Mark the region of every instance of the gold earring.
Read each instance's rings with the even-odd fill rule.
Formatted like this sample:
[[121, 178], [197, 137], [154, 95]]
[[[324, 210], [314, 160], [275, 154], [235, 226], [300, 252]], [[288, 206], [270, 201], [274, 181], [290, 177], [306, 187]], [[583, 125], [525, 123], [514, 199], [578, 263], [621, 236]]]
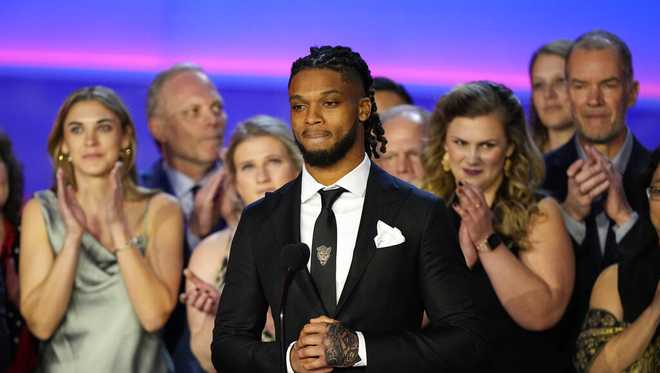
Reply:
[[450, 172], [451, 170], [448, 153], [444, 153], [443, 157], [441, 162], [442, 168], [445, 172]]
[[511, 165], [511, 161], [509, 157], [508, 156], [505, 160], [504, 165], [504, 175], [508, 177], [510, 173]]
[[129, 158], [133, 152], [132, 148], [130, 146], [122, 149], [119, 155], [121, 161], [128, 159]]
[[71, 162], [71, 159], [69, 154], [68, 153], [64, 153], [60, 152], [57, 158], [58, 162]]

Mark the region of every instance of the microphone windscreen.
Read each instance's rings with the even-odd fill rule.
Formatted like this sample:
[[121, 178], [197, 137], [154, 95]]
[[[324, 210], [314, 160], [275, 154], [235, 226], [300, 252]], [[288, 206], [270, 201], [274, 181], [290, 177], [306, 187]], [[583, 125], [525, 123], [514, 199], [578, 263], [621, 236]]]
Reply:
[[288, 244], [283, 247], [281, 254], [281, 264], [283, 269], [295, 271], [301, 268], [306, 265], [309, 258], [309, 249], [307, 245], [303, 243], [298, 243], [296, 244]]

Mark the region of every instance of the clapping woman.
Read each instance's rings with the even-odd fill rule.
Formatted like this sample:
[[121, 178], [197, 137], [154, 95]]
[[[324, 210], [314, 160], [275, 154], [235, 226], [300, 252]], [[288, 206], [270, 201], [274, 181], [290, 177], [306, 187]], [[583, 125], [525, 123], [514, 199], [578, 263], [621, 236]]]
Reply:
[[119, 97], [110, 89], [96, 86], [77, 90], [68, 97], [59, 110], [48, 140], [48, 150], [55, 165], [56, 183], [54, 189], [37, 192], [25, 207], [22, 223], [20, 260], [21, 310], [31, 331], [42, 341], [38, 372], [172, 372], [172, 364], [159, 334], [176, 303], [180, 277], [182, 249], [182, 215], [177, 203], [166, 195], [139, 188], [135, 183], [135, 126]]
[[[239, 124], [232, 135], [225, 159], [229, 174], [229, 182], [240, 198], [240, 205], [244, 206], [263, 198], [265, 193], [274, 191], [293, 179], [300, 172], [302, 163], [301, 156], [295, 144], [291, 131], [285, 123], [272, 117], [261, 115], [251, 118]], [[204, 369], [208, 371], [214, 371], [211, 361], [211, 351], [210, 346], [215, 316], [224, 281], [232, 238], [236, 226], [231, 226], [208, 237], [202, 241], [193, 253], [186, 273], [186, 292], [181, 298], [187, 305], [188, 320], [191, 332], [191, 349]], [[266, 327], [262, 336], [262, 340], [272, 340], [274, 335], [272, 319], [268, 314]]]
[[496, 83], [480, 81], [458, 86], [440, 99], [431, 118], [429, 143], [425, 157], [427, 181], [426, 188], [452, 204], [459, 242], [467, 264], [471, 269], [476, 304], [481, 311], [491, 338], [491, 363], [493, 372], [558, 371], [555, 345], [550, 330], [561, 318], [571, 295], [574, 278], [574, 265], [570, 241], [564, 227], [557, 202], [536, 192], [543, 177], [543, 163], [540, 155], [527, 136], [524, 115], [520, 102], [508, 88]]

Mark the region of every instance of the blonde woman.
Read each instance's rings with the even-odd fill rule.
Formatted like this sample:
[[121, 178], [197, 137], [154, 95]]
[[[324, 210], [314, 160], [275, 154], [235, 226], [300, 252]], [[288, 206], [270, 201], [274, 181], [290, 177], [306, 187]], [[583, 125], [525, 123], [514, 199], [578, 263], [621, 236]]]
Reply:
[[56, 167], [56, 186], [51, 190], [39, 191], [26, 205], [22, 222], [20, 263], [21, 311], [31, 331], [42, 341], [38, 372], [96, 371], [101, 372], [173, 372], [171, 361], [158, 333], [167, 320], [176, 302], [181, 269], [182, 215], [177, 203], [167, 196], [138, 188], [135, 183], [135, 127], [126, 109], [119, 98], [112, 90], [102, 87], [88, 87], [76, 91], [66, 99], [58, 113], [48, 141], [49, 151]]
[[[238, 195], [241, 207], [250, 204], [264, 197], [265, 193], [274, 191], [296, 177], [301, 170], [302, 160], [290, 130], [286, 124], [272, 117], [261, 115], [249, 119], [238, 125], [233, 134], [225, 158], [231, 185]], [[219, 299], [224, 283], [232, 237], [236, 227], [231, 226], [210, 236], [200, 243], [192, 255], [188, 269], [184, 273], [186, 277], [186, 292], [181, 298], [187, 305], [188, 322], [191, 332], [191, 349], [204, 369], [208, 371], [214, 371], [211, 359], [211, 348], [212, 332]], [[262, 338], [266, 340], [272, 340], [274, 336], [272, 317], [268, 314], [267, 323]]]
[[[519, 101], [508, 88], [496, 83], [481, 81], [458, 86], [439, 100], [431, 119], [429, 144], [425, 160], [427, 177], [426, 188], [453, 204], [460, 245], [466, 262], [472, 271], [475, 299], [487, 324], [491, 339], [490, 361], [494, 372], [527, 371], [560, 371], [556, 355], [556, 344], [549, 330], [560, 320], [569, 301], [574, 281], [574, 262], [569, 239], [564, 227], [556, 200], [538, 194], [536, 190], [543, 177], [543, 164], [540, 155], [527, 137], [524, 115]], [[570, 363], [567, 356], [562, 366]]]

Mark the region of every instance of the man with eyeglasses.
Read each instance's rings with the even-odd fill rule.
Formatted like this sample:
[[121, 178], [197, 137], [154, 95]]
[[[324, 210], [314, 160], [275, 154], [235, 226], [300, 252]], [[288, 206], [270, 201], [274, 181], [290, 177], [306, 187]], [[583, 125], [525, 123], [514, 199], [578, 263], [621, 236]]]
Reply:
[[637, 211], [641, 205], [640, 195], [635, 195], [637, 177], [644, 169], [649, 160], [650, 153], [639, 143], [626, 124], [627, 110], [635, 104], [639, 90], [639, 83], [633, 78], [632, 57], [626, 44], [614, 34], [599, 29], [584, 34], [575, 41], [568, 54], [566, 65], [566, 76], [568, 80], [568, 94], [573, 118], [576, 125], [576, 133], [571, 141], [546, 156], [546, 179], [544, 186], [561, 204], [564, 221], [573, 241], [575, 256], [575, 285], [572, 298], [561, 324], [567, 356], [573, 356], [575, 341], [587, 311], [592, 287], [600, 272], [609, 265], [618, 262], [622, 255], [618, 245], [635, 224], [638, 218]]
[[[161, 154], [162, 158], [156, 161], [148, 172], [141, 176], [141, 185], [151, 188], [159, 189], [176, 197], [179, 201], [185, 216], [186, 228], [184, 246], [184, 267], [186, 267], [192, 251], [201, 239], [226, 225], [220, 213], [223, 194], [222, 183], [225, 174], [219, 157], [227, 118], [223, 100], [215, 86], [203, 70], [197, 65], [185, 63], [175, 65], [157, 75], [149, 88], [147, 103], [148, 126]], [[202, 372], [190, 349], [184, 305], [179, 303], [165, 329], [164, 339], [173, 358], [177, 372]]]

